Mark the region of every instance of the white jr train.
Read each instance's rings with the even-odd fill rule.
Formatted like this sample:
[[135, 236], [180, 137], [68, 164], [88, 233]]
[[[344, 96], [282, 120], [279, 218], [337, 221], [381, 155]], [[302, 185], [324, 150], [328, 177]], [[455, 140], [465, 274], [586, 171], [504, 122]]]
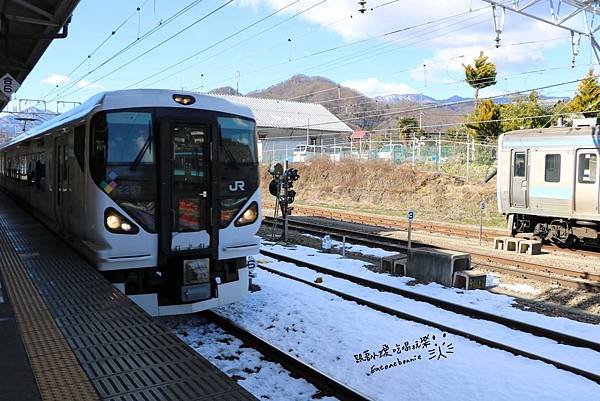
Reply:
[[498, 142], [497, 194], [499, 211], [507, 216], [509, 228], [513, 234], [527, 232], [538, 238], [543, 239], [565, 246], [569, 246], [579, 242], [600, 245], [600, 166], [599, 162], [600, 136], [600, 126], [581, 126], [570, 128], [562, 128], [532, 129], [509, 132], [500, 136]]
[[168, 315], [194, 312], [239, 300], [247, 294], [250, 274], [248, 256], [258, 253], [260, 241], [256, 234], [260, 224], [258, 161], [254, 117], [248, 108], [215, 97], [164, 90], [129, 90], [100, 93], [80, 106], [0, 146], [0, 187], [27, 204], [35, 215], [72, 243], [82, 255], [126, 294], [153, 315]]

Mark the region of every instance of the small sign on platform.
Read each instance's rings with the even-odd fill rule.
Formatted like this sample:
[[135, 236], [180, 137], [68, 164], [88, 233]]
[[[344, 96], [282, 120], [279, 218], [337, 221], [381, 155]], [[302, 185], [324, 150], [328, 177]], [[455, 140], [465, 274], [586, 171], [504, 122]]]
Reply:
[[415, 213], [412, 209], [408, 209], [407, 216], [408, 223], [407, 236], [407, 245], [408, 249], [411, 249], [411, 236], [412, 226], [412, 222], [415, 217]]
[[12, 96], [20, 87], [20, 83], [15, 79], [7, 72], [0, 80], [0, 91], [6, 96], [9, 101]]

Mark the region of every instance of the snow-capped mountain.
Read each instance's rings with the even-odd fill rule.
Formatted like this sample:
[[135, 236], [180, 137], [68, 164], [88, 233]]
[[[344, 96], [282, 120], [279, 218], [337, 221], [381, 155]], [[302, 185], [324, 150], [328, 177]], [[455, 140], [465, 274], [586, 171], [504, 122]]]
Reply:
[[378, 96], [374, 98], [376, 101], [390, 104], [394, 104], [402, 102], [427, 103], [439, 103], [438, 100], [428, 96], [420, 94], [389, 94], [391, 95]]
[[31, 129], [53, 118], [59, 114], [46, 111], [33, 107], [32, 107], [17, 113], [8, 112], [1, 117], [0, 118], [0, 140], [3, 138], [11, 138], [16, 136], [23, 132]]
[[[474, 102], [474, 98], [467, 98], [456, 95], [450, 97], [446, 99], [436, 99], [429, 96], [418, 94], [392, 94], [388, 95], [375, 97], [375, 100], [389, 104], [395, 104], [403, 102], [407, 102], [429, 104], [446, 104], [463, 102], [466, 103]], [[539, 97], [540, 103], [547, 104], [553, 104], [559, 101], [568, 101], [569, 97], [552, 97], [541, 95]], [[493, 99], [496, 104], [505, 104], [513, 102], [515, 100], [515, 96], [501, 96]], [[522, 98], [526, 98], [525, 94]]]

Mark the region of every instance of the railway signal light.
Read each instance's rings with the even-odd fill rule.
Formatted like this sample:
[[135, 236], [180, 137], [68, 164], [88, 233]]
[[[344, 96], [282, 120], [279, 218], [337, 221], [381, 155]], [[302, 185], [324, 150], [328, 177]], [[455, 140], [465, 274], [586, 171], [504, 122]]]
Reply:
[[[275, 221], [277, 220], [277, 216], [280, 210], [284, 221], [284, 231], [282, 236], [285, 241], [287, 241], [287, 222], [288, 216], [292, 214], [293, 208], [289, 206], [294, 202], [297, 192], [292, 189], [294, 182], [298, 180], [299, 178], [298, 170], [293, 168], [287, 168], [287, 161], [285, 167], [280, 163], [272, 163], [268, 170], [273, 178], [269, 184], [269, 193], [276, 198], [276, 204], [274, 214]], [[274, 237], [275, 224], [273, 227], [273, 235]]]
[[275, 162], [271, 164], [268, 170], [269, 173], [274, 177], [278, 177], [284, 174], [284, 168], [282, 164], [278, 162]]

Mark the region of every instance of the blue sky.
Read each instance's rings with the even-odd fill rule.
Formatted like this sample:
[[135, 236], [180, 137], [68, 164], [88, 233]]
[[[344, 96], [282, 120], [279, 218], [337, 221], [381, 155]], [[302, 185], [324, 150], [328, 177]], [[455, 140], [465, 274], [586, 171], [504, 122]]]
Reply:
[[[571, 68], [571, 46], [569, 32], [507, 12], [500, 49], [494, 47], [495, 34], [491, 8], [481, 0], [400, 0], [384, 6], [389, 0], [367, 0], [367, 13], [359, 14], [356, 0], [236, 0], [144, 56], [140, 55], [227, 2], [229, 0], [203, 0], [168, 25], [163, 22], [193, 0], [81, 0], [73, 16], [68, 38], [54, 41], [16, 95], [17, 98], [40, 98], [51, 102], [49, 108], [56, 109], [55, 101], [83, 101], [98, 91], [142, 87], [206, 90], [225, 85], [236, 87], [238, 70], [240, 91], [244, 93], [273, 85], [295, 74], [320, 75], [352, 87], [370, 96], [397, 93], [422, 93], [437, 98], [446, 98], [453, 95], [472, 96], [473, 90], [464, 82], [461, 63], [470, 61], [483, 49], [498, 66], [498, 84], [483, 91], [481, 95], [495, 95], [581, 78], [595, 59], [591, 58], [588, 41], [583, 37], [575, 68]], [[187, 61], [181, 61], [285, 6], [285, 10]], [[157, 26], [163, 20], [161, 28], [100, 68], [98, 66], [141, 35]], [[545, 95], [570, 96], [575, 88], [574, 84], [542, 91]], [[92, 57], [86, 58], [111, 32], [128, 18], [132, 16]], [[147, 80], [140, 81], [171, 65], [176, 67]], [[383, 33], [404, 28], [396, 34], [380, 37]], [[310, 10], [297, 17], [290, 17], [312, 6]], [[83, 65], [68, 77], [69, 73], [84, 60]], [[127, 66], [116, 69], [131, 60]]]

